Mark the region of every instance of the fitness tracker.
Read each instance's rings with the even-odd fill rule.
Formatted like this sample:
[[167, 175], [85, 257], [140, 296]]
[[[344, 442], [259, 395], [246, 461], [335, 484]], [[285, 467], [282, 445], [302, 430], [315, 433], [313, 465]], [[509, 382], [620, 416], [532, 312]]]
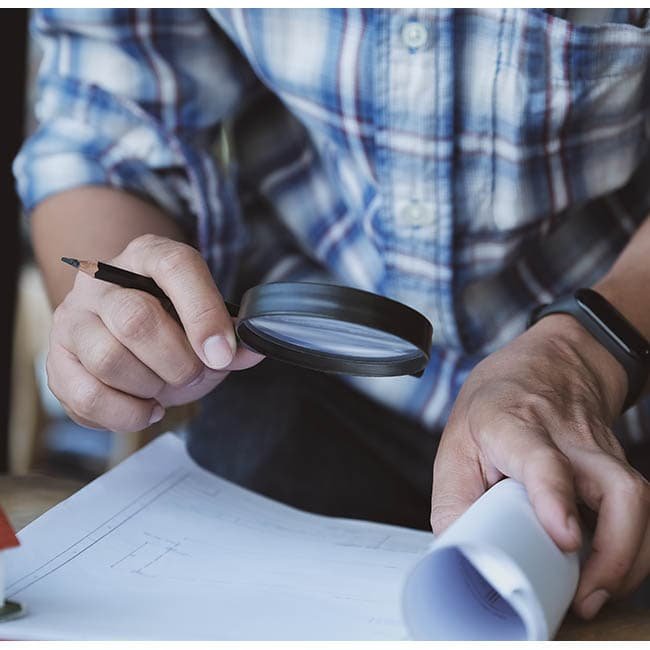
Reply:
[[628, 389], [623, 411], [635, 403], [642, 391], [650, 373], [650, 344], [627, 319], [602, 296], [594, 290], [583, 288], [576, 291], [574, 295], [559, 300], [553, 303], [541, 305], [534, 309], [530, 316], [528, 328], [547, 315], [558, 313], [569, 314], [578, 320], [588, 332], [620, 362], [626, 372], [628, 380]]

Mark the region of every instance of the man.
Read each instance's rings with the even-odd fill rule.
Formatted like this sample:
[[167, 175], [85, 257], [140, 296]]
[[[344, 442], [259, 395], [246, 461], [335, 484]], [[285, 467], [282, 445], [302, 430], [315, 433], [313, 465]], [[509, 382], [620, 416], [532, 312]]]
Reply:
[[[229, 477], [300, 506], [334, 514], [374, 517], [414, 525], [421, 522], [433, 450], [440, 439], [433, 475], [431, 526], [439, 534], [493, 483], [508, 475], [524, 483], [542, 525], [564, 551], [581, 545], [578, 503], [598, 514], [593, 543], [575, 598], [575, 610], [592, 618], [606, 601], [636, 588], [650, 570], [649, 485], [627, 461], [623, 447], [650, 433], [647, 402], [620, 412], [639, 396], [617, 354], [570, 313], [551, 314], [525, 329], [533, 307], [593, 287], [647, 339], [650, 335], [648, 190], [650, 34], [645, 10], [571, 10], [562, 15], [536, 10], [39, 10], [34, 23], [44, 48], [38, 109], [41, 128], [26, 144], [15, 165], [19, 190], [31, 219], [35, 249], [56, 309], [48, 363], [49, 384], [76, 422], [119, 431], [137, 430], [161, 419], [167, 406], [204, 398], [200, 421], [192, 427], [189, 446], [198, 461]], [[237, 346], [221, 296], [234, 297], [252, 283], [279, 279], [331, 281], [389, 295], [426, 313], [434, 327], [433, 355], [424, 377], [388, 380], [334, 379], [268, 362]], [[57, 262], [61, 254], [106, 260], [154, 278], [172, 300], [183, 322], [182, 330], [151, 297], [72, 275]]]

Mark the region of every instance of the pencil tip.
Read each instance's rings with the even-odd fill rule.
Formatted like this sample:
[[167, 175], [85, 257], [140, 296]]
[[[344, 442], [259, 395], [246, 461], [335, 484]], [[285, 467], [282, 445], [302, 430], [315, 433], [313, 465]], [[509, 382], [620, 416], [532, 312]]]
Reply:
[[61, 257], [61, 261], [72, 266], [76, 268], [78, 268], [80, 264], [80, 262], [78, 259], [65, 257]]

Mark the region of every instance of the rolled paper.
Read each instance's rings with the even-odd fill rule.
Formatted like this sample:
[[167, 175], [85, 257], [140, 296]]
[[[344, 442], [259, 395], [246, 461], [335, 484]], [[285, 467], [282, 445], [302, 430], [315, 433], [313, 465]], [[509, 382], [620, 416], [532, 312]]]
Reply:
[[411, 638], [418, 640], [547, 640], [554, 636], [575, 594], [579, 577], [579, 554], [562, 552], [541, 525], [522, 485], [511, 479], [504, 479], [490, 489], [433, 542], [431, 549], [407, 575], [403, 590], [402, 608], [405, 623]]

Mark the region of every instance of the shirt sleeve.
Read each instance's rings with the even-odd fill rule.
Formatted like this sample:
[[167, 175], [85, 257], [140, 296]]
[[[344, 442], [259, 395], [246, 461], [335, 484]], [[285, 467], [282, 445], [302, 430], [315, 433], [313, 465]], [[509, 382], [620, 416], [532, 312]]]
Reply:
[[[47, 196], [83, 185], [108, 185], [127, 189], [154, 201], [192, 230], [201, 251], [215, 258], [214, 246], [232, 250], [239, 230], [224, 220], [236, 218], [225, 204], [233, 191], [213, 155], [220, 124], [234, 112], [253, 82], [253, 74], [235, 48], [204, 9], [42, 9], [34, 12], [31, 28], [44, 53], [38, 75], [35, 111], [39, 127], [25, 143], [14, 163], [18, 192], [28, 213]], [[211, 232], [219, 228], [219, 242]]]

